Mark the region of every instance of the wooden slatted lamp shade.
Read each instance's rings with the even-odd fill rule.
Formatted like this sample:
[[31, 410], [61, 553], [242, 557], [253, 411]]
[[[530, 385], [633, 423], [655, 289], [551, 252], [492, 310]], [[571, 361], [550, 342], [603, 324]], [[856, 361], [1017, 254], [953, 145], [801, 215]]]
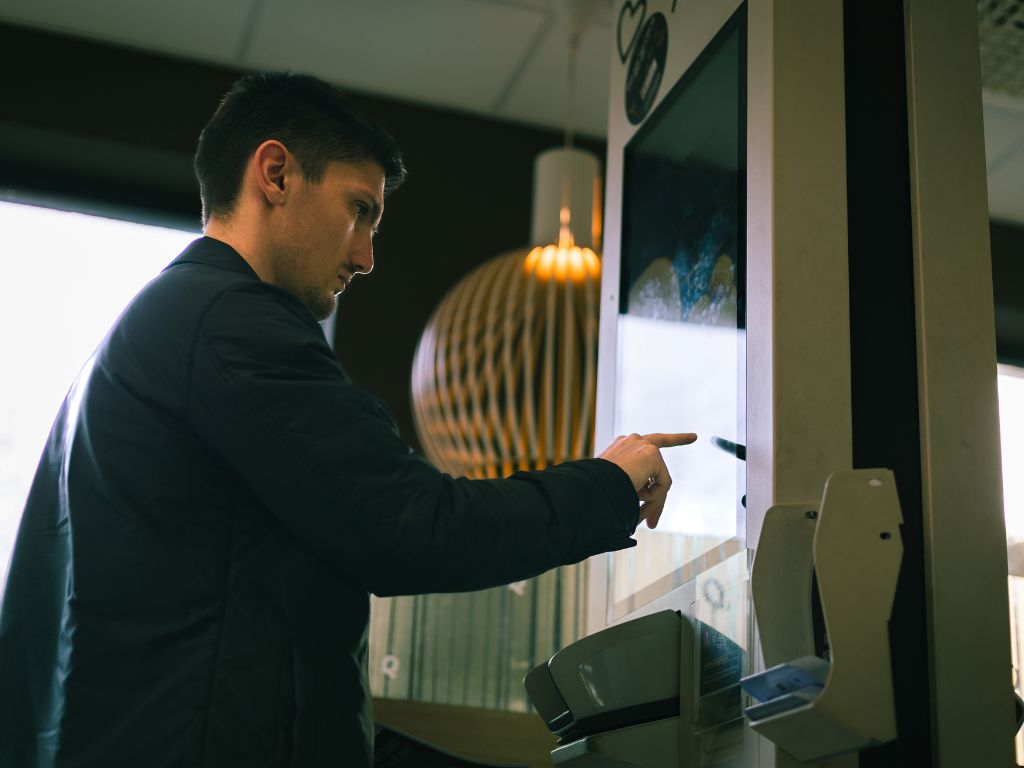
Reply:
[[[450, 290], [432, 314], [418, 344], [413, 364], [412, 397], [415, 425], [426, 456], [442, 470], [456, 476], [491, 478], [593, 455], [600, 274], [600, 259], [588, 245], [600, 241], [600, 186], [597, 159], [588, 153], [566, 148], [541, 153], [535, 165], [533, 241], [550, 245], [508, 252], [481, 265]], [[573, 236], [569, 222], [585, 222], [589, 225], [580, 245]]]

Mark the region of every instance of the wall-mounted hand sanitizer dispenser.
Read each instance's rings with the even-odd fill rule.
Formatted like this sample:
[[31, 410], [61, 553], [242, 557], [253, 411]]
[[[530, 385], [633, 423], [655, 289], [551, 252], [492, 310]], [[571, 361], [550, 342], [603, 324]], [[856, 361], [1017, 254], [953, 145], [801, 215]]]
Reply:
[[[751, 588], [766, 670], [743, 679], [742, 686], [755, 701], [745, 711], [752, 728], [801, 760], [811, 760], [885, 743], [897, 737], [888, 633], [888, 626], [902, 554], [900, 531], [902, 520], [894, 477], [887, 469], [840, 471], [830, 475], [820, 504], [772, 506], [765, 516], [751, 576]], [[813, 594], [816, 579], [818, 606]]]

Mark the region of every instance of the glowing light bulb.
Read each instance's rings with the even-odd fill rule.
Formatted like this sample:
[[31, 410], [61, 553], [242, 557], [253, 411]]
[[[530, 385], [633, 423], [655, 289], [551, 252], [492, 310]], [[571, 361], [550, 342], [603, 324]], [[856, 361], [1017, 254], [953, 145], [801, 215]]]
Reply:
[[543, 281], [554, 279], [560, 282], [564, 282], [569, 279], [576, 283], [581, 283], [588, 278], [595, 279], [600, 276], [600, 259], [594, 251], [586, 247], [582, 248], [575, 245], [569, 224], [570, 213], [567, 207], [560, 209], [560, 224], [559, 241], [557, 245], [538, 246], [531, 250], [524, 261], [524, 273]]

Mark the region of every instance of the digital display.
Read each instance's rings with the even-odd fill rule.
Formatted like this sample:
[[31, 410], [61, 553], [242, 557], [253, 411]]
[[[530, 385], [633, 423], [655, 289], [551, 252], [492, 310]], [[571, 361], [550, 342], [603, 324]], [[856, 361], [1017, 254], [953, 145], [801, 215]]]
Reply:
[[745, 143], [746, 139], [745, 28], [742, 8], [722, 29], [625, 147], [614, 427], [616, 434], [693, 431], [700, 436], [696, 444], [663, 452], [674, 484], [657, 530], [638, 529], [639, 547], [613, 554], [610, 575], [610, 606], [612, 620], [680, 585], [746, 546], [743, 540], [745, 470], [737, 454], [745, 443]]

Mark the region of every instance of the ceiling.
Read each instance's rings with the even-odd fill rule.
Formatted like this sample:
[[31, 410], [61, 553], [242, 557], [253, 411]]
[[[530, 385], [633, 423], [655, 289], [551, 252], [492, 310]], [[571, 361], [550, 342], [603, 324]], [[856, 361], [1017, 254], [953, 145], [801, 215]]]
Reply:
[[[549, 0], [205, 0], [2, 0], [0, 21], [241, 69], [287, 69], [312, 72], [350, 89], [545, 127], [561, 128], [566, 118], [568, 25], [563, 21], [563, 5]], [[1014, 0], [979, 0], [986, 149], [992, 218], [1024, 224], [1024, 5]], [[606, 136], [612, 0], [575, 0], [577, 6], [586, 7], [591, 15], [580, 42], [573, 121], [575, 130], [596, 137]]]

